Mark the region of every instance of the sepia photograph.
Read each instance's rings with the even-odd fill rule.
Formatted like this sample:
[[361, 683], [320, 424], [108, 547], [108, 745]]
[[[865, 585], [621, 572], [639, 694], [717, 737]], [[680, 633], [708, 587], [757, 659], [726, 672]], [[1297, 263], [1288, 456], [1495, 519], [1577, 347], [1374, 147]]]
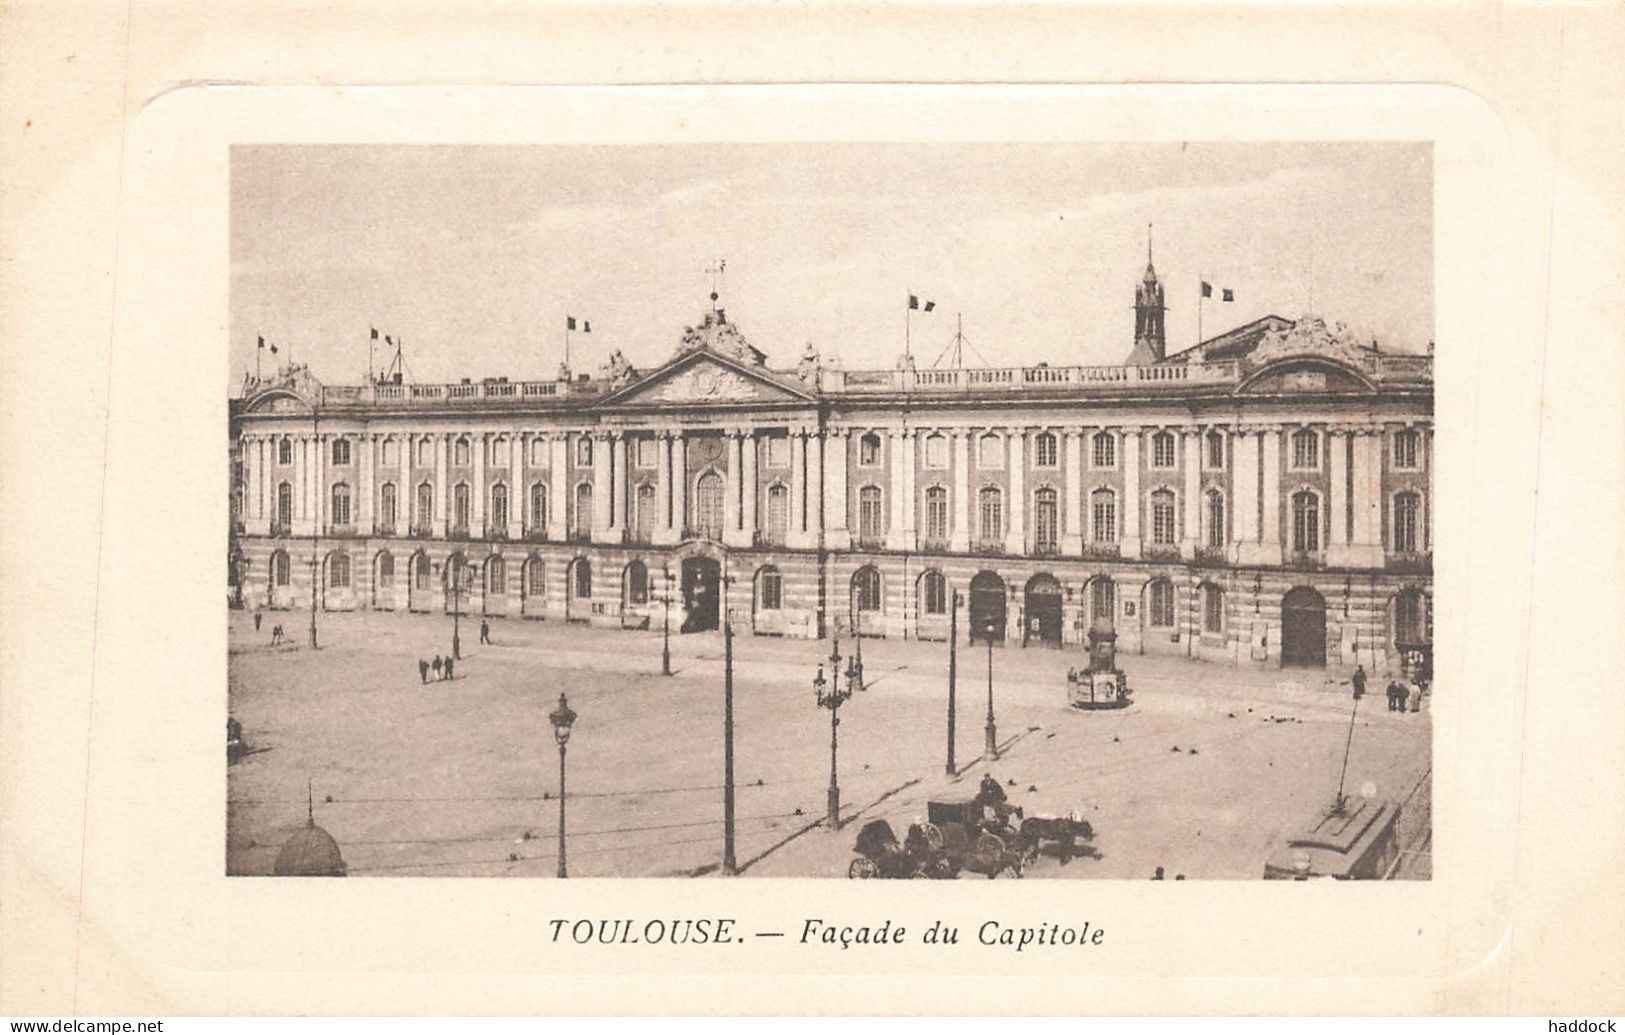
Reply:
[[1239, 143], [725, 143], [530, 146], [235, 144], [230, 152], [229, 487], [224, 873], [233, 876], [1427, 881], [1431, 879], [1433, 736], [1433, 682], [1434, 318], [1433, 150], [1427, 142]]

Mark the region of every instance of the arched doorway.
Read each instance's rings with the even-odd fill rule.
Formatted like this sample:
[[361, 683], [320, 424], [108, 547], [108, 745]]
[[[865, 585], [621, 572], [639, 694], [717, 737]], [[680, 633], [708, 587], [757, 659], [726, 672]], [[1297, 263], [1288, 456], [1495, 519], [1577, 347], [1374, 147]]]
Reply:
[[865, 565], [854, 571], [850, 588], [850, 611], [851, 627], [855, 635], [881, 635], [883, 631], [883, 615], [885, 610], [884, 585], [879, 569], [871, 565]]
[[287, 609], [293, 606], [294, 596], [291, 559], [286, 550], [278, 549], [272, 553], [268, 567], [269, 588], [267, 593], [272, 609]]
[[720, 541], [723, 537], [725, 488], [723, 477], [715, 471], [708, 471], [697, 479], [695, 491], [694, 516], [693, 527], [698, 538]]
[[713, 630], [719, 626], [719, 609], [720, 563], [711, 557], [694, 556], [683, 559], [681, 569], [682, 591], [686, 617], [680, 631], [686, 633]]
[[448, 557], [443, 575], [444, 579], [443, 609], [446, 614], [457, 612], [465, 615], [477, 609], [478, 605], [473, 599], [476, 582], [475, 569], [459, 550]]
[[386, 550], [381, 550], [375, 555], [373, 589], [373, 608], [381, 610], [393, 610], [397, 605], [395, 593], [396, 587], [395, 561], [392, 553]]
[[545, 611], [545, 564], [541, 557], [533, 554], [525, 561], [521, 591], [521, 614], [528, 616], [542, 615]]
[[1038, 573], [1027, 582], [1025, 589], [1025, 623], [1023, 629], [1023, 647], [1033, 640], [1058, 649], [1062, 644], [1062, 613], [1063, 591], [1057, 579], [1049, 573]]
[[570, 564], [567, 570], [566, 595], [566, 619], [572, 621], [586, 621], [592, 609], [592, 573], [590, 560], [584, 557], [577, 557]]
[[1390, 602], [1389, 615], [1390, 634], [1393, 656], [1399, 659], [1402, 672], [1408, 679], [1431, 678], [1431, 617], [1428, 599], [1416, 588], [1406, 588], [1395, 595]]
[[1323, 597], [1311, 587], [1297, 587], [1287, 593], [1282, 599], [1282, 633], [1281, 662], [1283, 666], [1325, 667], [1326, 662], [1326, 605]]
[[981, 571], [970, 582], [969, 614], [970, 642], [984, 642], [989, 639], [998, 644], [1004, 643], [1007, 613], [1007, 597], [1005, 584], [1001, 577], [990, 571]]
[[408, 601], [408, 611], [427, 612], [431, 606], [432, 587], [431, 580], [431, 562], [427, 553], [421, 549], [412, 556], [409, 566]]
[[505, 556], [499, 554], [492, 554], [485, 561], [482, 589], [482, 613], [492, 615], [505, 615], [507, 611], [507, 588], [508, 576]]

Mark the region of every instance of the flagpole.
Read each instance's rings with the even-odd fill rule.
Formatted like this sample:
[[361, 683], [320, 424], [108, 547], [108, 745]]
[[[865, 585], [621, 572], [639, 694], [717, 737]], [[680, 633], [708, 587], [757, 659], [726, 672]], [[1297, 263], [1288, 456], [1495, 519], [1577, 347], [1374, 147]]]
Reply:
[[1206, 283], [1199, 271], [1198, 308], [1198, 337], [1197, 344], [1201, 343], [1203, 339], [1203, 301], [1205, 294], [1202, 286]]
[[[910, 331], [912, 306], [906, 303], [905, 308], [905, 359], [910, 356], [911, 346], [911, 336]], [[908, 300], [911, 304], [914, 298], [911, 289], [908, 294]]]
[[369, 326], [369, 352], [368, 383], [374, 383], [374, 354], [376, 339], [376, 332]]

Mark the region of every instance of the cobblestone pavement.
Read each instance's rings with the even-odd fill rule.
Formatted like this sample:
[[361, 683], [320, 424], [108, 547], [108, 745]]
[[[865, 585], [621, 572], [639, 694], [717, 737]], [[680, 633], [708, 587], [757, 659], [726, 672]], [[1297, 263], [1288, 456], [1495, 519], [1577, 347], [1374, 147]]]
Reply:
[[[316, 820], [338, 840], [352, 875], [549, 876], [556, 868], [558, 754], [546, 716], [564, 690], [579, 717], [568, 751], [568, 851], [571, 876], [690, 876], [716, 873], [722, 850], [722, 637], [717, 633], [671, 637], [674, 677], [660, 675], [661, 634], [508, 619], [492, 621], [493, 645], [478, 645], [478, 619], [462, 621], [463, 658], [452, 681], [421, 685], [416, 662], [450, 650], [452, 620], [441, 615], [325, 614], [319, 617], [321, 650], [305, 647], [308, 614], [271, 612], [257, 634], [248, 614], [230, 614], [230, 706], [253, 750], [229, 771], [228, 868], [232, 873], [269, 874], [279, 844], [304, 821], [307, 779], [314, 788]], [[1348, 686], [1323, 672], [1242, 669], [1160, 657], [1121, 655], [1136, 701], [1122, 713], [1082, 713], [1065, 706], [1065, 670], [1085, 662], [1080, 650], [998, 648], [993, 651], [994, 698], [1001, 758], [981, 760], [987, 699], [987, 652], [979, 646], [959, 651], [957, 777], [944, 773], [947, 644], [866, 640], [862, 649], [870, 688], [841, 709], [839, 761], [845, 829], [832, 833], [822, 825], [829, 768], [829, 715], [814, 704], [811, 680], [830, 643], [740, 636], [736, 645], [737, 859], [745, 876], [845, 876], [858, 820], [885, 818], [901, 833], [931, 798], [969, 797], [988, 771], [1031, 816], [1080, 809], [1095, 827], [1099, 858], [1036, 864], [1028, 877], [1145, 878], [1158, 866], [1193, 879], [1255, 878], [1271, 845], [1332, 798], [1351, 720]], [[1359, 708], [1346, 786], [1374, 783], [1380, 796], [1406, 799], [1408, 844], [1425, 846], [1432, 713], [1387, 713], [1378, 686]], [[280, 621], [294, 644], [272, 649], [269, 628]], [[1413, 854], [1401, 875], [1427, 877], [1426, 861]]]

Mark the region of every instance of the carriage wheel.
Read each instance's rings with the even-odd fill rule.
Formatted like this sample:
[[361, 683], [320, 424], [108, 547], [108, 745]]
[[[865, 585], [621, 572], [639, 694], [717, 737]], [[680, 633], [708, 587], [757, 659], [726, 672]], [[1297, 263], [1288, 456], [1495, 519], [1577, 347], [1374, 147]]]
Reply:
[[850, 862], [848, 874], [849, 879], [869, 879], [877, 877], [880, 870], [874, 861], [865, 856], [857, 856]]
[[995, 858], [1003, 856], [1005, 848], [1004, 841], [996, 834], [985, 832], [978, 837], [973, 846], [973, 850], [977, 855]]
[[921, 863], [916, 865], [910, 875], [910, 879], [920, 880], [923, 879], [931, 879], [932, 875], [925, 864]]
[[940, 828], [929, 822], [921, 824], [921, 831], [929, 846], [934, 850], [942, 850], [945, 844], [945, 838]]

